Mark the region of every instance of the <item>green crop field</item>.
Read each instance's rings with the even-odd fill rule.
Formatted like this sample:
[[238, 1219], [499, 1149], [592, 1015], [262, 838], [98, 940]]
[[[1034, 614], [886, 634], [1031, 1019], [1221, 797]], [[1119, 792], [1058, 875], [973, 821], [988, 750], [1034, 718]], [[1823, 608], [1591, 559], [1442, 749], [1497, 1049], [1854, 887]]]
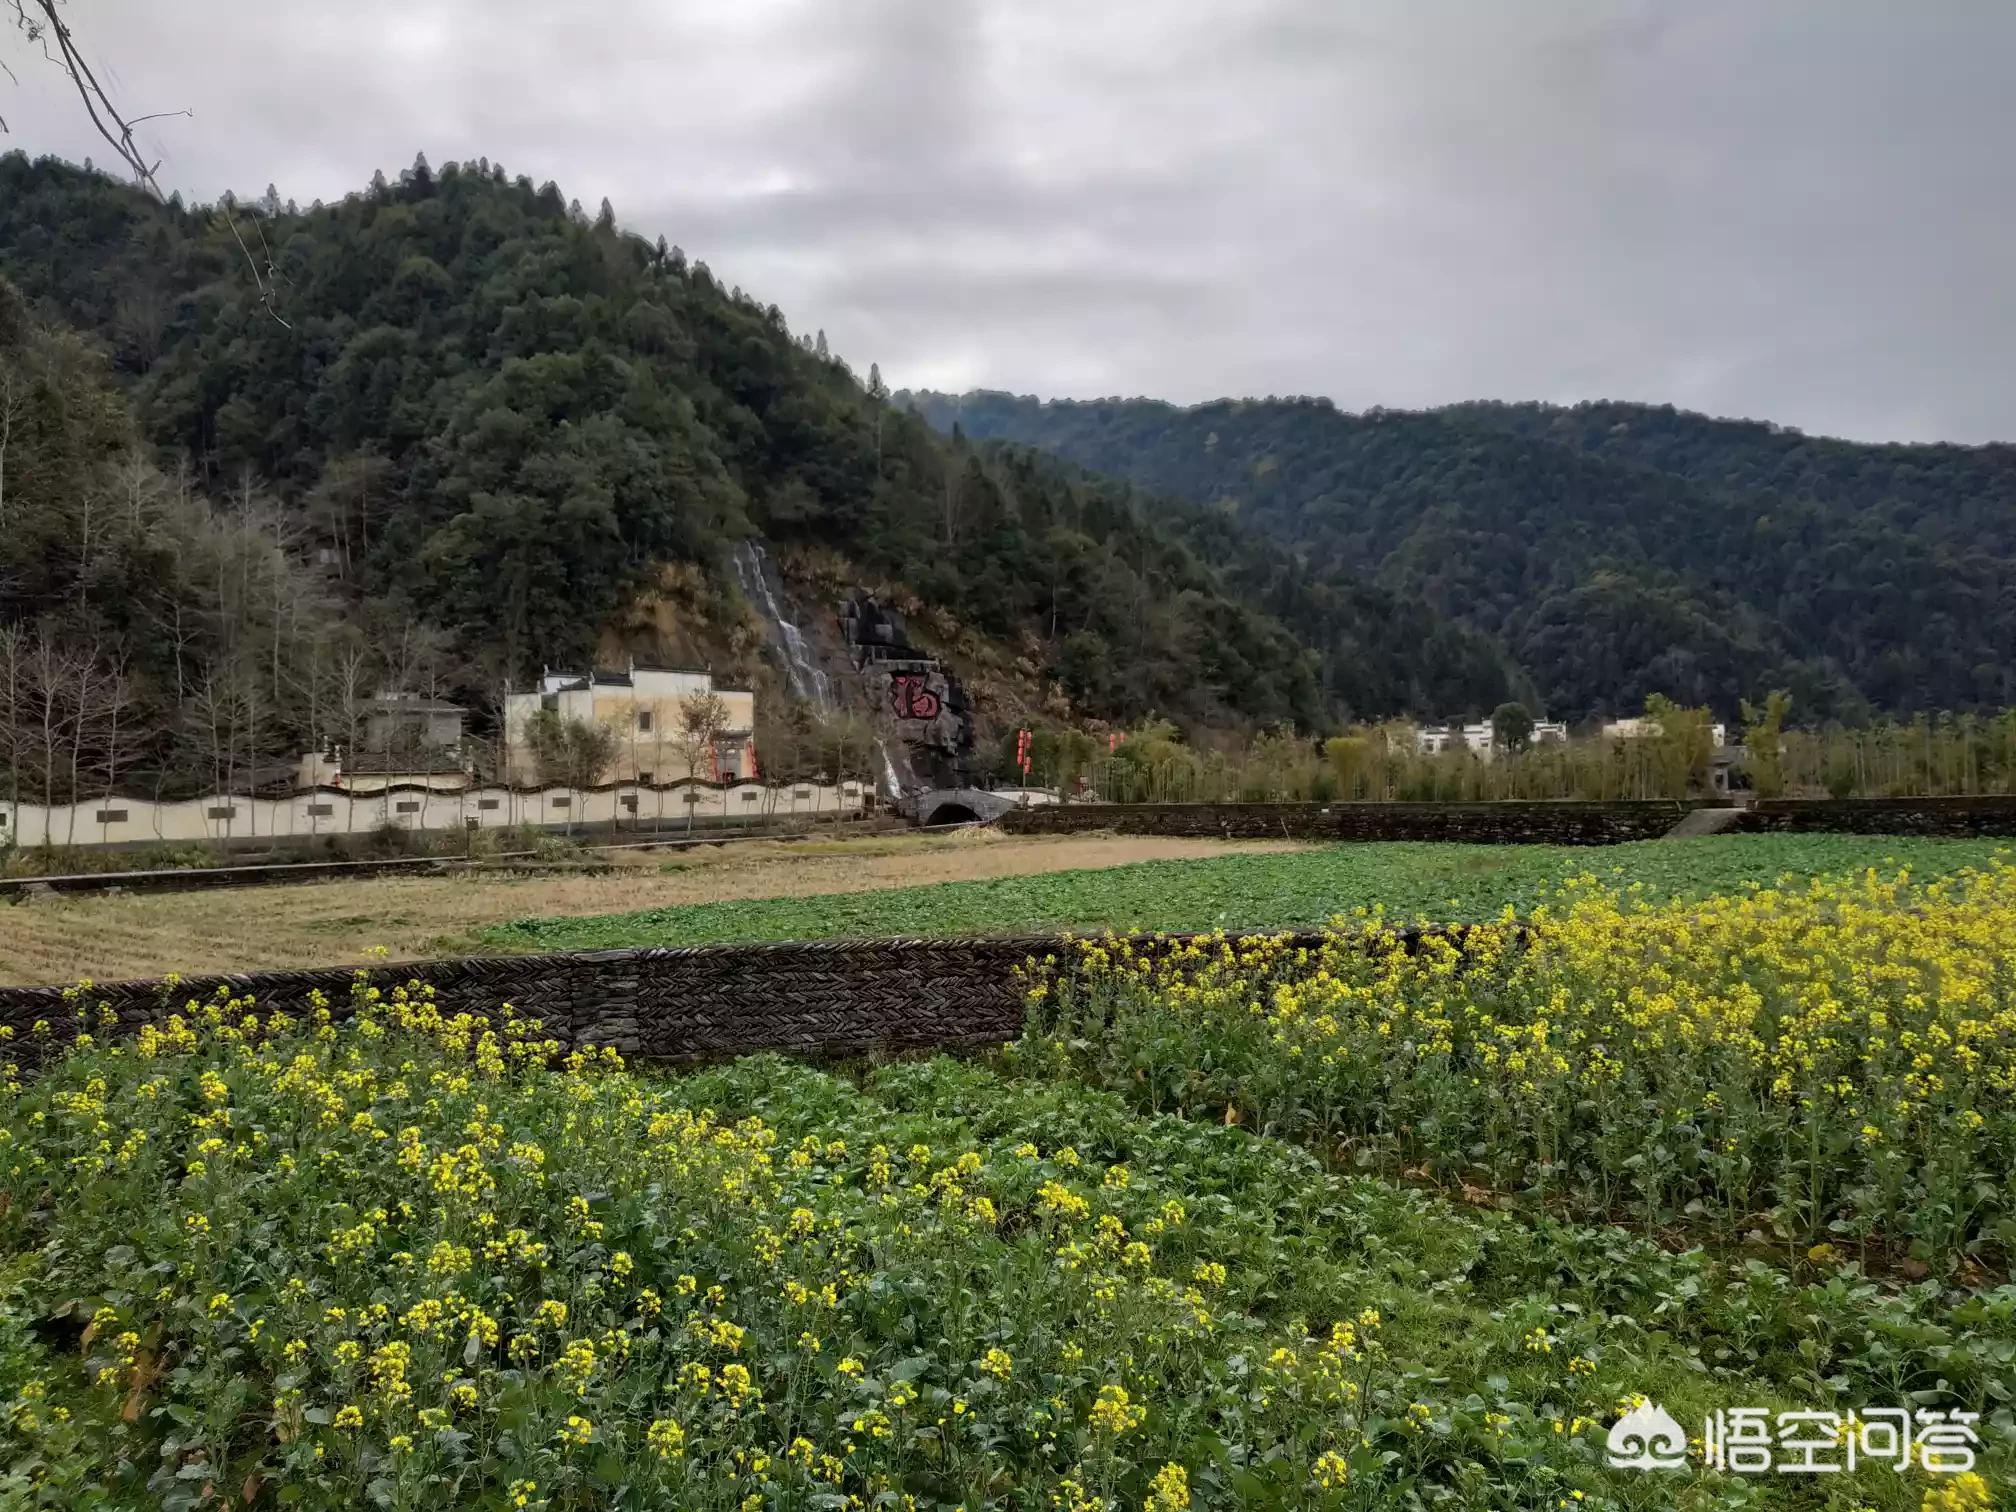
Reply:
[[[1508, 954], [1505, 931], [1477, 930], [1460, 960], [1336, 945], [1320, 963], [1296, 952], [1183, 950], [1146, 973], [1121, 948], [1086, 940], [1031, 990], [1030, 1033], [985, 1065], [945, 1059], [836, 1072], [762, 1056], [680, 1077], [561, 1047], [510, 1014], [445, 1017], [423, 992], [359, 981], [348, 1021], [221, 998], [127, 1044], [88, 1042], [25, 1081], [8, 1076], [0, 1166], [0, 1507], [748, 1512], [1201, 1512], [1212, 1509], [1986, 1512], [2012, 1466], [2016, 1290], [2001, 1279], [2016, 1227], [2004, 1178], [2016, 1143], [2016, 1040], [2001, 963], [2016, 946], [2016, 874], [2002, 868], [1925, 890], [1870, 880], [1640, 911], [1597, 891]], [[1717, 1410], [1818, 1414], [1823, 1474], [1733, 1474], [1676, 1440], [1662, 1469], [1606, 1467], [1606, 1445], [1656, 1408], [1691, 1435]], [[1980, 1467], [1846, 1458], [1826, 1416], [1867, 1408], [1967, 1415]]]
[[836, 895], [726, 901], [610, 915], [533, 919], [492, 926], [475, 936], [479, 949], [556, 950], [796, 939], [1039, 932], [1098, 929], [1165, 931], [1314, 927], [1359, 907], [1382, 905], [1389, 919], [1479, 920], [1526, 909], [1567, 878], [1589, 873], [1615, 885], [1641, 887], [1649, 898], [1699, 896], [1790, 876], [1803, 878], [1870, 868], [1932, 876], [1984, 863], [2009, 849], [2008, 842], [1823, 835], [1706, 837], [1595, 848], [1398, 843], [1342, 845], [1298, 853], [1240, 855]]

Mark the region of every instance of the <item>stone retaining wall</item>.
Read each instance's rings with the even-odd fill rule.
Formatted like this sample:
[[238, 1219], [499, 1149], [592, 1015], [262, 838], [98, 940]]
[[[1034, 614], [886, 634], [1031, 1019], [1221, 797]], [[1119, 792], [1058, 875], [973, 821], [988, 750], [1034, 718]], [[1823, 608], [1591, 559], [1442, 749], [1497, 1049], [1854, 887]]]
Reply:
[[[493, 1012], [505, 1003], [540, 1020], [567, 1046], [612, 1045], [628, 1057], [673, 1064], [717, 1060], [764, 1050], [811, 1057], [987, 1046], [1011, 1040], [1022, 1031], [1025, 998], [1017, 967], [1061, 948], [1059, 936], [818, 942], [641, 949], [387, 964], [368, 973], [370, 983], [386, 991], [413, 980], [427, 983], [444, 1011]], [[348, 1013], [357, 968], [336, 967], [93, 984], [73, 997], [60, 987], [0, 987], [0, 1025], [13, 1031], [6, 1055], [30, 1065], [76, 1032], [80, 1002], [99, 1034], [98, 1005], [108, 1003], [120, 1018], [116, 1033], [129, 1033], [218, 993], [255, 998], [260, 1011], [302, 1012], [318, 989], [338, 1016]], [[1412, 951], [1426, 936], [1462, 932], [1462, 926], [1400, 932], [1401, 948]], [[1316, 947], [1323, 935], [1299, 931], [1286, 936], [1297, 946]], [[1164, 944], [1179, 944], [1193, 936], [1159, 936]]]
[[[827, 1054], [1003, 1042], [1021, 1030], [1023, 997], [1014, 970], [1027, 956], [1055, 948], [1054, 938], [953, 939], [661, 948], [396, 963], [372, 971], [371, 982], [384, 988], [416, 978], [431, 986], [444, 1011], [494, 1011], [504, 1002], [541, 1019], [568, 1045], [610, 1044], [628, 1055], [673, 1062], [723, 1058], [758, 1050]], [[83, 996], [96, 1020], [98, 1003], [110, 1003], [126, 1033], [226, 987], [233, 996], [254, 995], [263, 1009], [300, 1010], [317, 988], [339, 1012], [349, 1006], [354, 967], [182, 977], [174, 987], [158, 980], [94, 984]], [[78, 1005], [56, 987], [0, 988], [0, 1023], [14, 1028], [16, 1049], [32, 1043], [38, 1018], [63, 1037], [74, 1027]]]
[[1002, 828], [1018, 834], [1061, 834], [1108, 830], [1123, 834], [1204, 837], [1366, 841], [1446, 841], [1493, 844], [1530, 843], [1598, 845], [1656, 838], [1665, 834], [1694, 808], [1714, 805], [1707, 801], [1646, 800], [1609, 802], [1557, 801], [1459, 803], [1258, 803], [1082, 804], [1017, 810], [1003, 817]]
[[1954, 797], [1915, 797], [1860, 799], [1760, 799], [1751, 804], [1739, 828], [1746, 832], [1824, 832], [1910, 835], [1957, 838], [2016, 836], [2016, 795], [1973, 795]]

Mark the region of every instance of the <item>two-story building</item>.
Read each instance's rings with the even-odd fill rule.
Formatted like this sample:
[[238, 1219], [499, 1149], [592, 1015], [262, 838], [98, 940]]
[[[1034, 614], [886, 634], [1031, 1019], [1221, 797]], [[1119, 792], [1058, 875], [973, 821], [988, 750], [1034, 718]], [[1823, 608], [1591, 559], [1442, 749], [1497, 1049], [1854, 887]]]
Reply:
[[[1416, 730], [1415, 742], [1417, 753], [1436, 754], [1451, 750], [1467, 750], [1486, 761], [1491, 760], [1497, 750], [1493, 725], [1488, 722], [1472, 722], [1438, 727], [1422, 727]], [[1567, 725], [1562, 722], [1541, 720], [1534, 723], [1529, 736], [1529, 745], [1537, 745], [1548, 742], [1565, 742], [1568, 737]]]
[[[662, 785], [691, 778], [725, 783], [758, 777], [754, 736], [755, 709], [753, 689], [718, 686], [706, 670], [655, 667], [632, 662], [623, 670], [595, 669], [585, 674], [546, 669], [536, 689], [508, 694], [505, 703], [506, 768], [510, 781], [529, 784], [541, 779], [526, 736], [526, 724], [543, 708], [567, 719], [603, 726], [616, 736], [615, 755], [601, 781]], [[719, 699], [723, 718], [709, 743], [699, 750], [692, 749], [682, 710], [692, 698], [711, 695]]]

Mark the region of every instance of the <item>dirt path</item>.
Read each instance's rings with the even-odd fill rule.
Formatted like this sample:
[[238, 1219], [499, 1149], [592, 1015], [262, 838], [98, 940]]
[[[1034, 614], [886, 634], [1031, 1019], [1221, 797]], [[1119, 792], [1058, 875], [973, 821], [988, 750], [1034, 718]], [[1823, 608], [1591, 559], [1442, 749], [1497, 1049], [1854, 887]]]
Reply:
[[381, 945], [396, 959], [458, 953], [472, 930], [517, 918], [608, 913], [725, 899], [848, 893], [928, 883], [1014, 876], [1250, 851], [1303, 849], [1283, 842], [1229, 842], [1106, 836], [1034, 838], [971, 830], [950, 836], [902, 836], [819, 843], [746, 842], [674, 855], [629, 855], [614, 875], [513, 878], [469, 876], [367, 879], [304, 885], [141, 896], [87, 895], [0, 905], [0, 983], [68, 983], [87, 976], [103, 980], [156, 975], [171, 971], [237, 970], [350, 963]]

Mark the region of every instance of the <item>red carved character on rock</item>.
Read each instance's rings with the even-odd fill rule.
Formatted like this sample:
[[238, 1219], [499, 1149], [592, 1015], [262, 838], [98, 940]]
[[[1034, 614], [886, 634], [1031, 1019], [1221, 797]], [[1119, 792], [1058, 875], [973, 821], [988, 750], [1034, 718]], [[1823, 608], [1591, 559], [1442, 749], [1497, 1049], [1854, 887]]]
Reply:
[[891, 704], [897, 719], [935, 720], [941, 711], [941, 701], [938, 695], [929, 688], [925, 677], [914, 674], [900, 674], [891, 677]]

